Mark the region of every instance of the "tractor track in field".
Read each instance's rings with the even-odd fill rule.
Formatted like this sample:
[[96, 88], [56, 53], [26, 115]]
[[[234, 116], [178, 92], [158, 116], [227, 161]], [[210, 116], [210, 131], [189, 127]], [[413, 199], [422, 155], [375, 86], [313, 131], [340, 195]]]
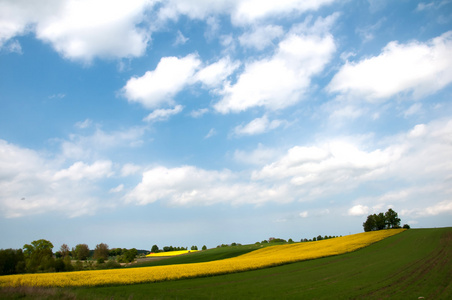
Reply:
[[438, 286], [432, 294], [426, 295], [420, 295], [421, 298], [427, 296], [431, 299], [441, 299], [441, 296], [446, 290], [451, 288], [452, 276], [452, 271], [450, 267], [452, 260], [452, 232], [445, 232], [441, 238], [439, 247], [434, 250], [427, 256], [417, 260], [407, 265], [401, 270], [394, 274], [389, 278], [387, 278], [383, 281], [390, 281], [390, 283], [379, 289], [364, 296], [365, 297], [372, 297], [378, 295], [389, 295], [393, 290], [401, 291], [414, 286], [423, 286], [423, 283], [427, 281], [426, 279], [436, 273], [448, 273], [447, 279], [444, 286]]

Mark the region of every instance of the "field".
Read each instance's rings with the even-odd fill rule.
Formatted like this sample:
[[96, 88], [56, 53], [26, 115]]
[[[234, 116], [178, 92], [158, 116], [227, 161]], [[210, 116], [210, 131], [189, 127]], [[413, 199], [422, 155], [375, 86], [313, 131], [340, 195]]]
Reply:
[[3, 288], [0, 295], [7, 298], [24, 296], [45, 298], [104, 299], [253, 299], [273, 299], [277, 298], [308, 299], [346, 299], [353, 298], [378, 299], [388, 297], [392, 299], [417, 299], [421, 297], [428, 299], [450, 299], [452, 295], [452, 228], [440, 229], [411, 229], [354, 252], [251, 271], [208, 277], [130, 285], [55, 289], [38, 289], [34, 291], [24, 288], [13, 289]]

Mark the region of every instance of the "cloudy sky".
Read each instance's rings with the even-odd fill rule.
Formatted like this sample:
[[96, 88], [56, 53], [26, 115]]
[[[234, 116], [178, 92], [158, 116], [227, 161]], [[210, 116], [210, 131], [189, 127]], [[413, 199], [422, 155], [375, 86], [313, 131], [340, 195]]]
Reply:
[[368, 214], [383, 212], [392, 207], [413, 228], [452, 226], [452, 1], [321, 0], [282, 0], [278, 1], [246, 0], [132, 0], [122, 1], [44, 0], [38, 1], [0, 0], [0, 248], [20, 248], [26, 243], [42, 238], [50, 240], [57, 250], [64, 242], [71, 247], [84, 242], [92, 248], [102, 242], [114, 247], [149, 249], [154, 245], [213, 247], [222, 243], [252, 243], [273, 237], [298, 240], [319, 235], [344, 235], [360, 232]]

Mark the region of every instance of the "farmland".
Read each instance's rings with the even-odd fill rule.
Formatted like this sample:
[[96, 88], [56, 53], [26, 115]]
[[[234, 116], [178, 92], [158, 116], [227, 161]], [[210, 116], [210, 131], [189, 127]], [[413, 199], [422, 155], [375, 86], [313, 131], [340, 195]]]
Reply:
[[[335, 298], [380, 298], [388, 296], [398, 299], [425, 297], [425, 298], [446, 299], [452, 295], [452, 264], [451, 260], [452, 238], [452, 227], [441, 229], [425, 229], [409, 230], [387, 238], [362, 249], [349, 253], [282, 265], [275, 267], [211, 277], [204, 277], [182, 280], [130, 285], [57, 289], [63, 296], [72, 295], [79, 299], [93, 299], [102, 298], [127, 299], [131, 297], [135, 299], [176, 299], [200, 299], [213, 298], [217, 299], [246, 298], [329, 298], [334, 295]], [[263, 254], [273, 247], [269, 247], [237, 257], [241, 259]], [[289, 248], [302, 243], [278, 247]], [[320, 246], [321, 242], [305, 243]], [[8, 296], [8, 289], [3, 289], [4, 296]]]

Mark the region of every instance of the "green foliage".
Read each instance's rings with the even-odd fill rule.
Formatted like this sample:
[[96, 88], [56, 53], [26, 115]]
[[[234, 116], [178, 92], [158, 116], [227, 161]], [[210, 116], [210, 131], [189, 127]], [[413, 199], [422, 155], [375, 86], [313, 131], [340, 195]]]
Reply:
[[205, 250], [207, 250], [207, 246], [205, 245], [204, 244], [202, 248], [203, 252]]
[[21, 273], [25, 273], [25, 258], [22, 249], [15, 250], [11, 249], [5, 249], [7, 250], [0, 249], [0, 275], [7, 275]]
[[54, 270], [54, 262], [52, 248], [53, 250], [53, 244], [49, 241], [42, 239], [31, 242], [31, 244], [26, 244], [23, 246], [25, 259], [26, 263], [26, 271], [31, 273], [39, 271], [41, 272], [50, 271]]
[[123, 249], [121, 257], [117, 260], [120, 262], [125, 263], [129, 263], [134, 261], [138, 253], [137, 249], [133, 248], [128, 250], [127, 249]]
[[381, 212], [378, 214], [369, 215], [366, 220], [363, 224], [363, 227], [365, 232], [385, 229], [386, 228], [400, 228], [400, 222], [401, 220], [396, 212], [390, 208], [385, 214]]
[[108, 259], [109, 255], [109, 247], [107, 244], [101, 243], [97, 245], [94, 251], [94, 259], [101, 260], [102, 260], [102, 262]]
[[153, 245], [151, 251], [152, 253], [156, 253], [159, 252], [159, 249], [157, 245]]
[[404, 224], [403, 227], [405, 229], [410, 229], [410, 225], [406, 224]]
[[73, 256], [75, 257], [79, 260], [86, 260], [89, 256], [89, 252], [90, 254], [89, 248], [87, 244], [79, 244], [77, 245], [76, 246], [74, 250], [73, 248]]
[[198, 250], [198, 247], [197, 246], [193, 246], [192, 245], [191, 250]]

